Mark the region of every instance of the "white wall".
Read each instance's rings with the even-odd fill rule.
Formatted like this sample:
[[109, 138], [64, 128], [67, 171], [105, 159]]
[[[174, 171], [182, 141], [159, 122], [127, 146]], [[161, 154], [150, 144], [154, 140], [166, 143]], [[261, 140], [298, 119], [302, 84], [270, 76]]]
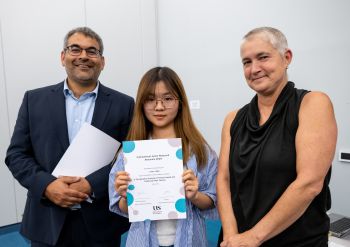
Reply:
[[[0, 165], [0, 186], [2, 193], [2, 197], [6, 200], [2, 200], [2, 203], [0, 203], [0, 210], [1, 214], [0, 221], [0, 225], [11, 224], [16, 217], [16, 209], [14, 183], [11, 174], [5, 165]], [[0, 125], [0, 156], [2, 159], [0, 163], [3, 163], [4, 154], [6, 151], [10, 138], [10, 134], [8, 116], [7, 98], [6, 91], [6, 87], [5, 80], [6, 76], [4, 72], [4, 68], [2, 51], [3, 51], [2, 47], [1, 24], [1, 18], [0, 21], [0, 114], [1, 118]]]
[[[246, 32], [255, 27], [264, 25], [277, 27], [285, 33], [294, 52], [294, 59], [289, 70], [290, 79], [296, 83], [297, 87], [323, 91], [330, 95], [334, 104], [339, 130], [338, 145], [337, 149], [350, 149], [350, 136], [347, 128], [350, 124], [348, 111], [350, 100], [347, 96], [350, 86], [347, 80], [350, 49], [350, 17], [347, 13], [350, 8], [350, 2], [346, 0], [293, 0], [289, 1], [269, 0], [234, 1], [230, 0], [98, 0], [53, 1], [39, 0], [0, 0], [0, 65], [0, 184], [2, 192], [2, 202], [0, 206], [0, 226], [20, 221], [25, 199], [25, 190], [15, 183], [3, 162], [23, 95], [26, 90], [55, 83], [64, 79], [66, 73], [60, 63], [60, 52], [62, 48], [63, 38], [67, 31], [77, 26], [88, 25], [101, 35], [105, 44], [106, 67], [101, 75], [101, 81], [108, 86], [134, 96], [140, 79], [144, 72], [157, 64], [169, 66], [177, 72], [183, 80], [190, 100], [200, 100], [201, 108], [192, 112], [198, 126], [215, 150], [220, 151], [220, 133], [224, 117], [230, 110], [239, 108], [250, 100], [254, 93], [245, 84], [239, 54], [239, 46], [241, 38]], [[350, 164], [342, 163], [335, 160], [333, 164], [333, 173], [331, 183], [333, 202], [332, 210], [350, 216], [349, 184], [350, 178]]]
[[[300, 88], [323, 91], [331, 97], [334, 105], [339, 130], [338, 145], [337, 149], [350, 149], [350, 115], [348, 110], [350, 103], [348, 95], [350, 91], [350, 84], [348, 78], [350, 46], [350, 17], [348, 13], [350, 6], [350, 2], [346, 0], [293, 0], [289, 1], [271, 0], [232, 1], [228, 0], [189, 0], [163, 1], [158, 2], [159, 50], [159, 60], [161, 65], [166, 65], [175, 69], [183, 80], [190, 100], [200, 100], [201, 109], [192, 111], [198, 126], [214, 149], [219, 151], [220, 145], [220, 133], [224, 117], [233, 109], [237, 109], [249, 102], [253, 94], [246, 84], [243, 76], [239, 53], [240, 42], [243, 35], [253, 28], [260, 26], [273, 26], [284, 32], [294, 53], [294, 60], [289, 67], [289, 78]], [[350, 216], [350, 202], [349, 198], [350, 184], [350, 163], [342, 163], [335, 159], [333, 163], [333, 171], [331, 183], [331, 189], [333, 200], [332, 210]]]
[[157, 64], [156, 19], [154, 0], [101, 0], [97, 1], [89, 0], [55, 0], [51, 1], [41, 0], [30, 1], [22, 0], [0, 1], [0, 34], [2, 38], [0, 53], [0, 112], [1, 116], [0, 127], [1, 134], [0, 143], [0, 183], [2, 194], [2, 202], [0, 206], [0, 226], [21, 221], [27, 192], [13, 179], [4, 163], [5, 154], [12, 133], [24, 92], [30, 89], [57, 83], [65, 79], [65, 71], [60, 62], [60, 55], [63, 45], [63, 38], [69, 30], [78, 26], [88, 26], [100, 34], [104, 42], [106, 65], [99, 80], [104, 84], [134, 97], [140, 79], [144, 72]]

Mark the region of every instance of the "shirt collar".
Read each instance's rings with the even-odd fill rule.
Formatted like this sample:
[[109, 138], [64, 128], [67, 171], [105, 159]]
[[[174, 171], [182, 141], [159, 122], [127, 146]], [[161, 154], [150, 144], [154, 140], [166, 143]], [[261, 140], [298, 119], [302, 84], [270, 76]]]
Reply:
[[[73, 93], [69, 88], [68, 85], [67, 80], [67, 78], [64, 82], [63, 92], [65, 96], [65, 97], [70, 96], [74, 97], [75, 98], [74, 94]], [[95, 96], [95, 98], [97, 98], [99, 86], [100, 82], [98, 81], [97, 80], [97, 84], [94, 90], [93, 91], [84, 93], [82, 96], [84, 95]]]

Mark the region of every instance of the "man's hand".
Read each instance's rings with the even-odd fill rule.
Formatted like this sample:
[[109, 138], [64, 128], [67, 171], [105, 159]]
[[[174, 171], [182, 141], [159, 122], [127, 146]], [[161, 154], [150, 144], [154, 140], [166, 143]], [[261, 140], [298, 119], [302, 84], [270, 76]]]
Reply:
[[91, 187], [89, 183], [85, 178], [81, 177], [80, 176], [80, 180], [76, 182], [70, 184], [69, 187], [71, 189], [73, 189], [86, 194], [89, 195], [91, 195]]
[[71, 184], [80, 182], [81, 178], [77, 177], [63, 176], [58, 178], [48, 185], [44, 193], [47, 198], [54, 203], [62, 207], [70, 207], [76, 204], [80, 203], [88, 198], [88, 194], [83, 192], [81, 192], [75, 189], [70, 188]]

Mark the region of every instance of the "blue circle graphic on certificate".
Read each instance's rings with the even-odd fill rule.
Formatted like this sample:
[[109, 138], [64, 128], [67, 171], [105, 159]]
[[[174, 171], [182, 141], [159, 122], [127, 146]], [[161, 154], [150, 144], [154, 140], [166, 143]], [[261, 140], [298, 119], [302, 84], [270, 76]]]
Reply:
[[176, 153], [176, 157], [181, 160], [182, 160], [183, 156], [182, 155], [182, 149], [181, 148], [177, 150]]
[[134, 151], [135, 147], [135, 142], [133, 141], [124, 141], [123, 144], [123, 152], [126, 153], [132, 153], [130, 152]]
[[134, 198], [132, 194], [127, 192], [127, 204], [128, 206], [132, 205], [133, 201], [134, 203]]
[[175, 207], [177, 211], [182, 213], [186, 212], [186, 203], [185, 199], [178, 199], [175, 204]]
[[135, 188], [136, 187], [132, 184], [131, 183], [128, 187], [129, 190], [134, 190]]

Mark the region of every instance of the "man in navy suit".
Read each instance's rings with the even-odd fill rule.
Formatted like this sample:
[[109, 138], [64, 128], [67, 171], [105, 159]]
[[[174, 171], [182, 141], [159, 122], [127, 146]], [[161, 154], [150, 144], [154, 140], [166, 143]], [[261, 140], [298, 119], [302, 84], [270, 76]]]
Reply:
[[[22, 102], [5, 162], [14, 176], [22, 186], [28, 189], [26, 205], [21, 226], [21, 233], [31, 241], [33, 247], [64, 246], [78, 246], [99, 247], [120, 246], [120, 235], [130, 227], [126, 219], [109, 211], [108, 186], [108, 178], [111, 165], [108, 165], [85, 177], [74, 177], [66, 176], [57, 178], [50, 175], [84, 122], [89, 123], [121, 142], [126, 136], [132, 116], [134, 101], [131, 97], [106, 87], [97, 80], [104, 67], [103, 43], [99, 35], [89, 28], [82, 27], [71, 30], [66, 36], [64, 42], [64, 48], [61, 54], [61, 61], [67, 72], [67, 79], [59, 84], [33, 90], [27, 91]], [[86, 198], [91, 198], [93, 202], [88, 202]]]

